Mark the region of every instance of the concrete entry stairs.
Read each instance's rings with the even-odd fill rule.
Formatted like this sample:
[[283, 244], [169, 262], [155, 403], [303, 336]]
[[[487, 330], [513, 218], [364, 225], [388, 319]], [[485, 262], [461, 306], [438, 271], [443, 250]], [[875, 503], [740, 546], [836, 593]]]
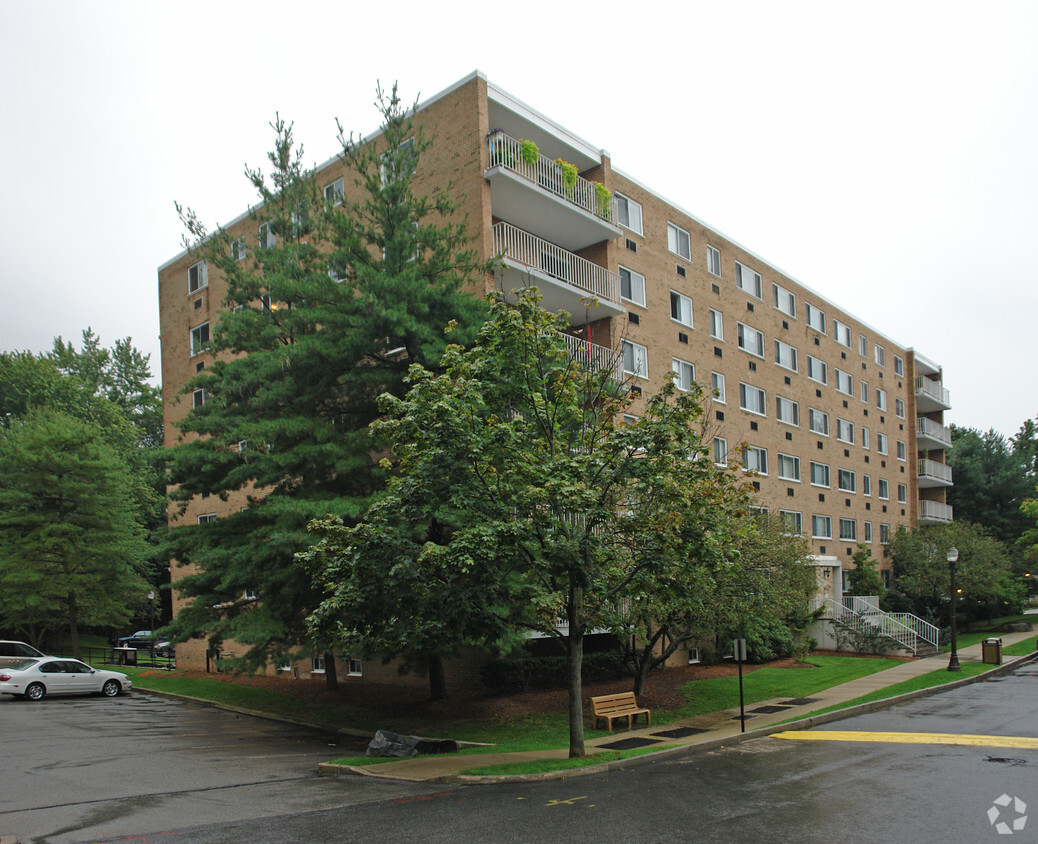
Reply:
[[845, 596], [839, 601], [825, 599], [825, 610], [834, 625], [854, 633], [878, 635], [896, 642], [898, 647], [908, 650], [918, 657], [928, 656], [937, 653], [939, 646], [939, 628], [910, 613], [888, 613], [880, 610], [878, 596]]

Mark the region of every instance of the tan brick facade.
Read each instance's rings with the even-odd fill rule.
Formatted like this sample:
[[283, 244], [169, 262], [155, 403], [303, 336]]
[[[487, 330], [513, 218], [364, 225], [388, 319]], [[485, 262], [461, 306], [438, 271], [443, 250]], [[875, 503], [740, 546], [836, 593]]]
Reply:
[[[692, 365], [697, 380], [709, 386], [713, 375], [724, 377], [724, 397], [713, 399], [708, 414], [710, 434], [725, 439], [729, 461], [741, 460], [743, 443], [768, 462], [757, 479], [761, 507], [798, 514], [814, 554], [846, 569], [858, 542], [865, 542], [884, 570], [881, 536], [922, 517], [931, 522], [951, 519], [945, 500], [943, 409], [947, 409], [940, 368], [886, 337], [612, 167], [609, 158], [475, 74], [420, 107], [416, 120], [436, 139], [419, 164], [416, 191], [426, 194], [449, 185], [484, 257], [495, 254], [492, 226], [535, 227], [558, 217], [564, 229], [539, 231], [531, 281], [570, 296], [580, 258], [615, 275], [622, 269], [637, 273], [631, 295], [611, 303], [615, 315], [574, 315], [574, 333], [604, 347], [618, 347], [623, 339], [645, 349], [648, 376], [631, 378], [648, 396], [677, 366]], [[176, 422], [188, 411], [192, 398], [179, 393], [208, 354], [191, 355], [191, 330], [216, 319], [225, 293], [221, 278], [210, 272], [207, 286], [189, 294], [189, 269], [196, 260], [185, 253], [159, 268], [163, 384], [168, 446], [177, 438]], [[575, 160], [584, 179], [601, 182], [628, 200], [628, 225], [593, 229], [593, 216], [547, 190], [552, 159]], [[499, 145], [526, 137], [538, 139], [546, 163], [525, 178], [491, 155], [488, 134], [497, 128]], [[245, 505], [244, 494], [224, 501], [192, 501], [182, 519], [192, 524], [203, 513], [230, 514]], [[245, 235], [249, 250], [255, 248], [258, 221], [246, 215], [228, 226], [233, 236]], [[318, 168], [322, 185], [346, 176], [345, 191], [355, 190], [337, 158]], [[572, 245], [562, 257], [567, 269], [543, 274], [547, 254], [557, 255], [564, 238]], [[187, 644], [177, 654], [190, 664], [204, 658], [204, 650]], [[364, 663], [365, 679], [396, 673], [370, 660]], [[830, 537], [812, 536], [814, 516], [829, 520]], [[917, 482], [917, 454], [930, 459], [923, 487]], [[828, 425], [828, 434], [811, 431], [811, 415]], [[917, 417], [929, 433], [925, 443], [916, 443]], [[447, 669], [471, 676], [468, 659]], [[923, 405], [917, 405], [917, 377], [925, 379]], [[668, 245], [668, 227], [675, 229], [677, 254]], [[808, 306], [825, 321], [809, 325]], [[712, 331], [711, 311], [719, 315], [721, 332]], [[678, 319], [672, 318], [672, 294], [677, 294]], [[788, 421], [778, 420], [780, 398]], [[487, 278], [488, 288], [505, 277]]]

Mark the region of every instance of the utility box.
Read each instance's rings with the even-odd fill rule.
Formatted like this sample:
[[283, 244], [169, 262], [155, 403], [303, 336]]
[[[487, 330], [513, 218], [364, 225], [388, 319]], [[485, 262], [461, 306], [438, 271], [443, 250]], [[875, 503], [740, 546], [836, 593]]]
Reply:
[[1002, 661], [1002, 639], [999, 637], [986, 638], [982, 642], [982, 663], [987, 664], [1000, 665]]

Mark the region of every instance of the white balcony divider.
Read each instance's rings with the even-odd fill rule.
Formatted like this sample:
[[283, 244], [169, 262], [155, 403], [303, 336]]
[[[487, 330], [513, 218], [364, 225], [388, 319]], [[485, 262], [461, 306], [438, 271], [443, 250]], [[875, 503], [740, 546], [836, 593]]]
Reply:
[[838, 602], [826, 598], [825, 606], [830, 618], [836, 623], [859, 632], [874, 632], [893, 640], [905, 649], [917, 652], [927, 645], [939, 648], [939, 628], [909, 613], [887, 613], [878, 609], [878, 598], [870, 596], [856, 598], [849, 596]]
[[614, 224], [617, 218], [617, 205], [615, 196], [611, 196], [606, 204], [601, 206], [593, 183], [578, 175], [572, 189], [567, 190], [561, 166], [557, 162], [538, 153], [536, 161], [531, 165], [522, 157], [522, 143], [500, 131], [489, 136], [490, 167], [502, 166], [592, 214]]
[[924, 437], [938, 441], [949, 447], [951, 444], [951, 435], [950, 428], [932, 420], [924, 417], [917, 417], [916, 424], [917, 437]]
[[620, 354], [613, 349], [601, 346], [571, 335], [562, 334], [568, 350], [575, 360], [579, 361], [594, 371], [607, 370], [618, 380], [622, 380], [620, 373]]
[[941, 382], [930, 379], [923, 376], [917, 376], [915, 387], [917, 394], [921, 393], [946, 406], [950, 406], [950, 393], [948, 389], [944, 388]]
[[936, 462], [927, 458], [920, 458], [918, 461], [918, 467], [917, 476], [931, 478], [948, 483], [952, 482], [952, 468], [946, 464]]
[[578, 256], [556, 245], [505, 222], [497, 222], [492, 228], [494, 255], [506, 255], [509, 260], [545, 274], [585, 291], [599, 300], [615, 303], [619, 303], [620, 278], [618, 274]]
[[949, 522], [953, 521], [953, 506], [942, 502], [932, 501], [924, 499], [919, 499], [918, 515], [919, 519], [932, 521]]

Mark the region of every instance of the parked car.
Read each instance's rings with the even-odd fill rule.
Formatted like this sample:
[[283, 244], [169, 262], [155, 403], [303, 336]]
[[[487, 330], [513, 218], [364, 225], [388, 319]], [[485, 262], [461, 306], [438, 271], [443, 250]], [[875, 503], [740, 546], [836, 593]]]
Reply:
[[8, 640], [0, 640], [0, 657], [41, 657], [45, 655], [30, 645], [23, 642]]
[[97, 669], [77, 660], [51, 657], [36, 658], [24, 658], [0, 669], [0, 694], [19, 695], [30, 701], [40, 701], [47, 695], [78, 694], [101, 694], [107, 697], [114, 697], [132, 688], [132, 682], [124, 673]]
[[[140, 650], [152, 650], [153, 634], [151, 630], [140, 630], [129, 636], [121, 637], [117, 640], [117, 647], [134, 648]], [[174, 647], [169, 640], [161, 639], [154, 642], [155, 654], [164, 657], [174, 657]]]

